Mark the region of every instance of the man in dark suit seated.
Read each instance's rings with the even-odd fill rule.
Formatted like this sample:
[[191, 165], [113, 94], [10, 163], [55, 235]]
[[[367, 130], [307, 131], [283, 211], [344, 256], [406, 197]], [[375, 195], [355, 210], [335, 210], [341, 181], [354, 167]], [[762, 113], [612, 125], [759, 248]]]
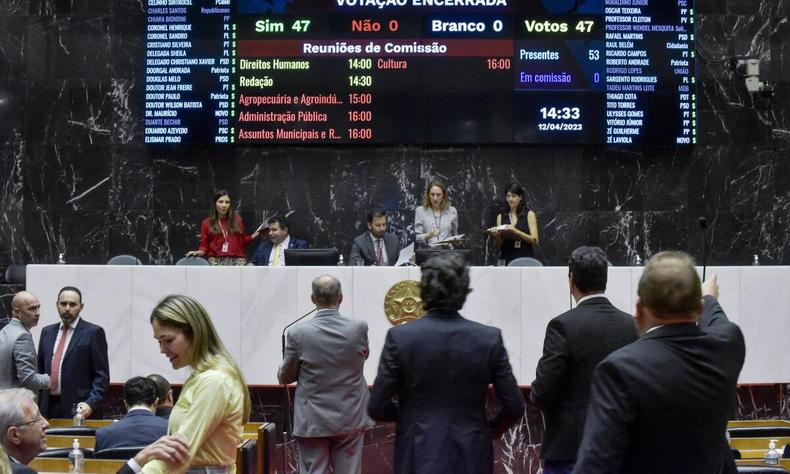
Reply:
[[[433, 257], [423, 264], [420, 287], [423, 303], [429, 312], [421, 319], [391, 328], [387, 334], [368, 408], [369, 413], [375, 420], [396, 422], [394, 473], [428, 473], [478, 474], [491, 473], [493, 469], [492, 439], [522, 418], [524, 407], [523, 398], [513, 374], [499, 329], [465, 319], [459, 313], [469, 292], [469, 271], [459, 255], [444, 254]], [[493, 384], [494, 394], [501, 406], [500, 413], [490, 418], [485, 415], [489, 384]]]
[[284, 266], [288, 263], [285, 260], [285, 249], [306, 249], [310, 247], [306, 241], [294, 238], [289, 235], [288, 220], [283, 216], [277, 216], [270, 218], [267, 222], [269, 225], [269, 239], [262, 239], [255, 253], [250, 260], [249, 264], [261, 266]]
[[155, 415], [168, 420], [172, 411], [174, 403], [173, 396], [173, 392], [170, 384], [164, 377], [159, 374], [152, 374], [147, 377], [155, 382], [157, 386], [157, 405]]
[[536, 370], [536, 378], [531, 385], [530, 399], [533, 403], [542, 408], [546, 417], [546, 428], [541, 449], [544, 474], [569, 474], [573, 468], [583, 429], [590, 396], [590, 385], [593, 372], [597, 364], [613, 351], [637, 339], [636, 327], [632, 316], [616, 308], [605, 296], [608, 273], [608, 263], [605, 252], [600, 248], [583, 246], [574, 250], [569, 258], [569, 269], [568, 280], [571, 293], [577, 303], [576, 307], [552, 319], [547, 327], [542, 356]]
[[[49, 424], [40, 414], [33, 392], [22, 388], [0, 390], [0, 443], [8, 455], [13, 474], [36, 474], [35, 470], [27, 466], [37, 455], [47, 449], [45, 431]], [[163, 436], [145, 448], [119, 470], [116, 474], [132, 474], [140, 472], [140, 467], [153, 459], [160, 459], [174, 466], [181, 466], [188, 455], [189, 447], [181, 436], [177, 435]]]
[[641, 473], [720, 473], [726, 465], [732, 467], [732, 453], [726, 447], [725, 433], [728, 417], [736, 402], [736, 383], [744, 361], [745, 349], [743, 336], [739, 328], [728, 320], [717, 300], [718, 288], [716, 278], [701, 284], [691, 258], [683, 252], [661, 252], [649, 260], [639, 281], [635, 321], [642, 338], [608, 355], [595, 370], [592, 383], [590, 406], [574, 473]]
[[395, 264], [399, 257], [399, 239], [393, 234], [387, 232], [388, 218], [385, 209], [375, 209], [368, 212], [367, 217], [367, 224], [368, 230], [353, 239], [349, 261], [349, 265], [364, 265], [391, 266]]
[[47, 444], [44, 431], [49, 425], [47, 421], [41, 415], [35, 400], [35, 395], [30, 390], [22, 388], [0, 390], [0, 434], [3, 447], [8, 455], [13, 473], [31, 474], [37, 472], [26, 466], [36, 455], [47, 449]]
[[154, 415], [157, 403], [157, 384], [152, 380], [145, 377], [133, 377], [124, 384], [124, 403], [127, 409], [127, 414], [117, 422], [97, 430], [95, 435], [96, 439], [95, 452], [110, 448], [146, 446], [154, 442], [167, 433], [168, 421], [160, 417]]

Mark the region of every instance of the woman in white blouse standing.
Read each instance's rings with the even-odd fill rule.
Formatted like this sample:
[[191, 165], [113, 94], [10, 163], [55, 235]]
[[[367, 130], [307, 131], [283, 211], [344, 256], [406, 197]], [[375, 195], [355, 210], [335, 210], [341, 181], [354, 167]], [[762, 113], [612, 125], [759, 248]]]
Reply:
[[418, 245], [429, 246], [445, 240], [458, 233], [458, 214], [456, 208], [451, 206], [445, 184], [440, 181], [431, 181], [427, 187], [422, 206], [415, 208], [415, 232]]

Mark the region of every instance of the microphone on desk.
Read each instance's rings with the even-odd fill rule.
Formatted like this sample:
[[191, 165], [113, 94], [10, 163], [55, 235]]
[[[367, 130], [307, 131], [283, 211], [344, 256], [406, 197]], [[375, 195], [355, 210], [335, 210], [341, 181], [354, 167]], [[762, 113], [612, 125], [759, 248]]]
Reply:
[[281, 339], [281, 347], [283, 359], [285, 354], [285, 347], [286, 343], [285, 336], [287, 329], [311, 314], [317, 310], [317, 308], [313, 308], [312, 310], [285, 326], [282, 332]]
[[703, 272], [702, 281], [704, 282], [706, 278], [706, 270], [708, 249], [707, 232], [707, 224], [705, 215], [698, 218], [699, 226], [703, 233], [703, 256], [702, 260], [703, 268]]

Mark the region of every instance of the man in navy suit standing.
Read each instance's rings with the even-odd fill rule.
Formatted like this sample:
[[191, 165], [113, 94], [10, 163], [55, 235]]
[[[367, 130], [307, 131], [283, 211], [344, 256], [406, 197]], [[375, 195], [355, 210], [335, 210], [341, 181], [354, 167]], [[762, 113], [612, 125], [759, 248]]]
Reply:
[[157, 406], [157, 384], [151, 379], [144, 377], [133, 377], [126, 382], [123, 389], [124, 403], [127, 409], [127, 414], [119, 421], [96, 431], [96, 438], [95, 451], [113, 448], [147, 446], [166, 434], [168, 426], [168, 421], [154, 414]]
[[84, 306], [80, 290], [75, 287], [67, 286], [60, 290], [57, 301], [57, 309], [62, 322], [44, 327], [39, 340], [38, 366], [51, 377], [51, 389], [42, 391], [39, 402], [42, 415], [47, 418], [70, 418], [77, 409], [87, 418], [94, 414], [100, 418], [98, 411], [106, 387], [109, 381], [109, 368], [106, 337], [102, 328], [81, 318], [80, 314]]
[[641, 338], [607, 356], [595, 369], [592, 381], [590, 405], [574, 472], [579, 474], [650, 473], [710, 473], [733, 472], [733, 459], [724, 437], [730, 413], [735, 408], [737, 380], [744, 361], [745, 351], [744, 338], [738, 326], [730, 322], [718, 302], [718, 285], [715, 277], [701, 284], [691, 258], [683, 252], [666, 251], [655, 255], [648, 262], [639, 281], [635, 320]]
[[[394, 473], [432, 474], [441, 473], [466, 474], [492, 473], [494, 464], [492, 441], [523, 416], [524, 401], [512, 371], [499, 329], [468, 320], [459, 314], [469, 292], [469, 271], [459, 255], [444, 254], [433, 257], [423, 264], [420, 287], [423, 303], [428, 312], [422, 319], [391, 328], [387, 333], [368, 407], [370, 417], [380, 421], [396, 421]], [[489, 384], [493, 385], [494, 395], [502, 409], [494, 416], [487, 416], [486, 406]]]
[[276, 216], [268, 219], [269, 229], [269, 239], [263, 239], [255, 253], [250, 260], [250, 264], [261, 266], [286, 266], [285, 249], [306, 249], [310, 247], [306, 241], [294, 238], [289, 235], [288, 222], [284, 216]]

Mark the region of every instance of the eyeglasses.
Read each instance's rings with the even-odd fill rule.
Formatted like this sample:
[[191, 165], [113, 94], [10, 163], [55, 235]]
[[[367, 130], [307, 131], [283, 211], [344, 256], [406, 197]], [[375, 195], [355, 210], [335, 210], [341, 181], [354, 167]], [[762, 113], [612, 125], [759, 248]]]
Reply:
[[38, 423], [42, 422], [43, 418], [40, 414], [37, 417], [32, 420], [28, 421], [27, 422], [15, 425], [17, 428], [21, 428], [27, 425]]

